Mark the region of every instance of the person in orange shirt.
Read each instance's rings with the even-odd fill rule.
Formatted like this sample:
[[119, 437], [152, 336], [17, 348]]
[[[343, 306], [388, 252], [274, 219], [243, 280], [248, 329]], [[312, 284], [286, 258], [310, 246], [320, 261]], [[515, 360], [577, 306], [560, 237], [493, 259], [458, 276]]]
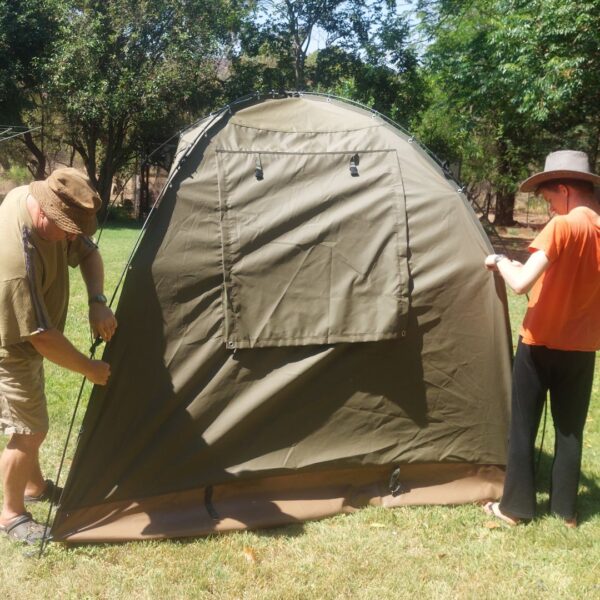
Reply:
[[582, 452], [583, 432], [588, 410], [594, 373], [595, 353], [600, 347], [600, 206], [593, 186], [600, 185], [600, 177], [590, 171], [587, 154], [565, 149], [547, 155], [544, 172], [535, 174], [520, 185], [520, 192], [535, 192], [549, 203], [554, 216], [529, 246], [531, 255], [524, 265], [499, 254], [486, 256], [485, 267], [500, 274], [509, 286], [520, 295], [531, 291], [526, 315], [522, 324], [513, 367], [512, 408], [506, 476], [501, 502], [489, 502], [484, 506], [485, 512], [512, 525], [535, 517], [534, 444], [546, 395], [548, 391], [556, 436], [555, 450], [551, 476], [550, 511], [565, 520], [566, 525], [573, 527], [577, 525], [576, 504]]

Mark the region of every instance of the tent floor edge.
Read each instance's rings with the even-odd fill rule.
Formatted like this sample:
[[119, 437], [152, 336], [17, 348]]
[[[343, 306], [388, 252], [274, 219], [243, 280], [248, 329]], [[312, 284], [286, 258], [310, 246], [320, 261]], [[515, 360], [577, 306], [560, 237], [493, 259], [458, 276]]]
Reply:
[[389, 487], [390, 473], [398, 465], [390, 465], [298, 473], [254, 479], [243, 479], [212, 486], [211, 504], [219, 516], [219, 521], [207, 510], [205, 501], [206, 487], [132, 500], [109, 502], [82, 508], [59, 508], [52, 531], [54, 541], [73, 543], [98, 543], [152, 539], [192, 537], [239, 530], [274, 527], [324, 518], [370, 505], [390, 508], [411, 505], [454, 505], [497, 499], [501, 496], [504, 478], [504, 466], [464, 463], [401, 464], [401, 493], [391, 493]]

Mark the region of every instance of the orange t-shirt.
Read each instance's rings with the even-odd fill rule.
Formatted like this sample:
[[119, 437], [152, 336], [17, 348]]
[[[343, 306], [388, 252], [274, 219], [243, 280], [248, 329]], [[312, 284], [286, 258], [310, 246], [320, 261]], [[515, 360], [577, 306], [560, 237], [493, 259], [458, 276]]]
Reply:
[[584, 351], [594, 351], [600, 349], [600, 215], [586, 207], [577, 207], [568, 214], [554, 217], [533, 241], [529, 247], [531, 253], [542, 249], [551, 263], [532, 288], [527, 311], [520, 332], [524, 343], [531, 345], [542, 345], [554, 349]]

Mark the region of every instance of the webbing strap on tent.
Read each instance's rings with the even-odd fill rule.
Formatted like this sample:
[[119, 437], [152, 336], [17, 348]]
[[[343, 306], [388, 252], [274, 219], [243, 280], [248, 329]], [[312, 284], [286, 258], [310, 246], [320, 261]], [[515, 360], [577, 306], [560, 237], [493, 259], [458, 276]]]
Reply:
[[208, 513], [213, 520], [219, 522], [221, 519], [214, 506], [212, 502], [213, 489], [213, 485], [208, 485], [205, 489], [204, 500], [205, 506]]
[[398, 496], [406, 491], [403, 485], [400, 480], [400, 476], [401, 470], [399, 466], [392, 471], [389, 482], [389, 490], [392, 496], [394, 497]]

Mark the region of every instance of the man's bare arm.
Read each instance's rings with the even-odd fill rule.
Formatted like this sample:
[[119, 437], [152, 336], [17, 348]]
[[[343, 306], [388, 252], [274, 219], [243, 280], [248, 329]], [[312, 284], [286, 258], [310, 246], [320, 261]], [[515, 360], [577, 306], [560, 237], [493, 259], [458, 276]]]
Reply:
[[[88, 297], [92, 298], [103, 293], [104, 279], [104, 271], [102, 259], [99, 252], [96, 250], [86, 256], [80, 263], [80, 268], [88, 293]], [[117, 322], [112, 311], [108, 306], [95, 302], [91, 302], [89, 309], [89, 320], [94, 336], [101, 336], [104, 341], [109, 341], [113, 336], [117, 326]]]
[[106, 362], [99, 360], [92, 360], [76, 349], [70, 341], [58, 330], [54, 328], [39, 333], [29, 337], [28, 340], [33, 346], [37, 352], [47, 359], [65, 368], [79, 373], [83, 375], [95, 384], [102, 385], [106, 384], [110, 375], [110, 366]]

